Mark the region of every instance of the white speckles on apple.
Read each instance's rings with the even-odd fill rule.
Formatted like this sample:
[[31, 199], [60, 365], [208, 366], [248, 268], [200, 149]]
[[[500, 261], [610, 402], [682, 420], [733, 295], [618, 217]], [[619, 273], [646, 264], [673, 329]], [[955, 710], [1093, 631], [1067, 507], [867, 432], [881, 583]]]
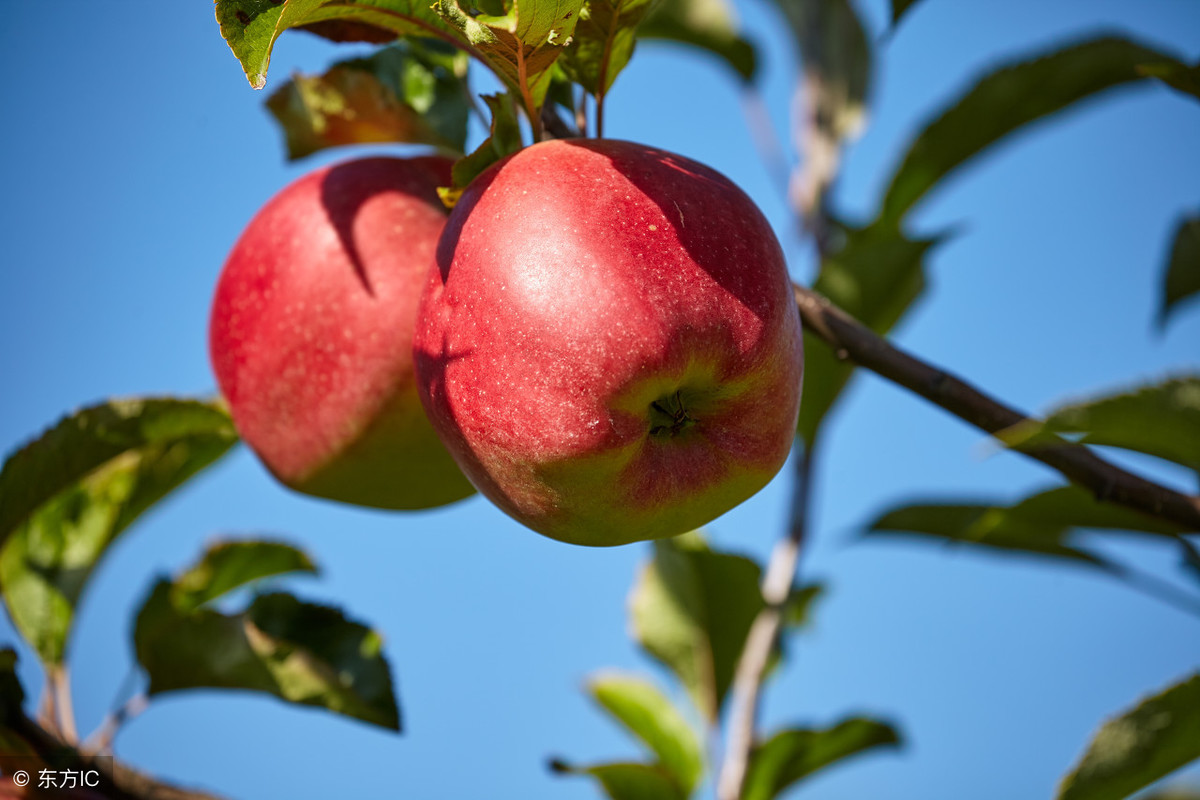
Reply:
[[[490, 498], [519, 520], [548, 536], [585, 544], [613, 544], [675, 533], [708, 520], [757, 491], [782, 464], [794, 432], [800, 367], [799, 336], [781, 253], [766, 222], [740, 190], [704, 166], [627, 142], [547, 142], [519, 152], [455, 212], [460, 226], [444, 293], [426, 294], [425, 318], [436, 321], [418, 344], [434, 355], [436, 381], [446, 389], [423, 397], [432, 418], [464, 468]], [[645, 406], [687, 385], [697, 359], [707, 364], [705, 381], [720, 384], [723, 409], [691, 426], [687, 436], [669, 437], [646, 450]]]

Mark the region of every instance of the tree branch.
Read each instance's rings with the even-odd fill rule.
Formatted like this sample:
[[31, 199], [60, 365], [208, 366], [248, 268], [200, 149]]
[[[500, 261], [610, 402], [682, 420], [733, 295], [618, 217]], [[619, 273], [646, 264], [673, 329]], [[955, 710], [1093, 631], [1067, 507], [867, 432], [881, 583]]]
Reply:
[[762, 586], [762, 594], [766, 605], [753, 622], [737, 666], [731, 688], [730, 710], [725, 751], [717, 781], [717, 800], [739, 800], [754, 745], [761, 688], [770, 658], [782, 627], [784, 613], [796, 575], [799, 557], [807, 532], [813, 467], [813, 443], [807, 443], [796, 461], [796, 472], [788, 534], [776, 546], [771, 556]]
[[118, 762], [107, 758], [99, 759], [83, 754], [23, 715], [18, 715], [17, 719], [11, 719], [5, 724], [33, 753], [38, 759], [58, 769], [97, 770], [113, 788], [106, 794], [112, 800], [223, 800], [219, 796], [196, 790], [187, 789], [165, 783]]
[[[962, 380], [899, 349], [835, 306], [826, 298], [804, 287], [793, 285], [796, 302], [806, 329], [824, 340], [842, 357], [912, 391], [983, 431], [994, 434], [1028, 420], [1027, 415], [1001, 403]], [[1100, 501], [1118, 504], [1177, 524], [1190, 531], [1200, 531], [1200, 497], [1183, 494], [1129, 472], [1096, 455], [1090, 447], [1061, 440], [1056, 444], [1029, 446], [1017, 451], [1054, 469], [1073, 482], [1091, 490]]]

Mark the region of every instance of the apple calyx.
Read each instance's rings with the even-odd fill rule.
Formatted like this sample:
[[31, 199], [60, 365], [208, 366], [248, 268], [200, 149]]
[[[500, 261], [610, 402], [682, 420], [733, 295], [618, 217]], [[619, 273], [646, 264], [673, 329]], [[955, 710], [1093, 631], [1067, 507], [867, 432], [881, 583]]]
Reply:
[[683, 397], [683, 389], [679, 389], [672, 394], [666, 395], [651, 403], [649, 408], [651, 426], [649, 432], [651, 436], [660, 437], [675, 437], [691, 426], [695, 425], [697, 421], [689, 415], [687, 406]]

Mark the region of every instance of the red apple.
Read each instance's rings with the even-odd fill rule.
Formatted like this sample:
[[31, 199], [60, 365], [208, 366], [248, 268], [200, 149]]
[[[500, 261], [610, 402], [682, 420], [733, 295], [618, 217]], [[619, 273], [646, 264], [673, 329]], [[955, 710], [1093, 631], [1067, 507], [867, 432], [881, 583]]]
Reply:
[[485, 172], [468, 188], [450, 216], [422, 302], [414, 347], [422, 402], [442, 439], [474, 485], [511, 516], [543, 535], [578, 544], [611, 545], [679, 534], [708, 522], [753, 495], [777, 473], [789, 452], [798, 415], [802, 362], [800, 326], [781, 249], [768, 223], [752, 201], [726, 177], [689, 159], [631, 142], [550, 141], [523, 150]]
[[210, 349], [216, 376], [241, 436], [282, 483], [301, 492], [355, 504], [394, 509], [435, 507], [463, 498], [473, 491], [431, 428], [416, 391], [412, 344], [418, 300], [433, 266], [437, 240], [447, 220], [435, 188], [449, 183], [449, 161], [439, 158], [366, 158], [320, 169], [287, 186], [260, 210], [234, 246], [218, 283], [211, 316]]

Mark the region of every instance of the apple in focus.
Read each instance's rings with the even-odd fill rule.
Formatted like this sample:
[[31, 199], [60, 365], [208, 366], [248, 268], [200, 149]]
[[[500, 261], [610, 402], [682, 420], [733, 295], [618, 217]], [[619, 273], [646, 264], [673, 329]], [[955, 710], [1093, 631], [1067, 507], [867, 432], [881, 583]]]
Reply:
[[603, 546], [676, 535], [708, 522], [758, 492], [782, 467], [792, 443], [799, 409], [802, 360], [800, 325], [781, 248], [767, 221], [748, 196], [721, 174], [682, 156], [632, 143], [609, 140], [560, 140], [536, 144], [491, 167], [468, 187], [450, 215], [422, 301], [414, 344], [421, 399], [441, 438], [472, 483], [505, 512], [539, 533], [565, 542]]
[[449, 160], [437, 157], [405, 159], [378, 157], [350, 161], [308, 173], [282, 190], [257, 213], [231, 251], [218, 283], [210, 319], [210, 354], [216, 376], [240, 435], [281, 483], [301, 492], [354, 504], [393, 509], [415, 509], [444, 505], [474, 492], [438, 439], [417, 396], [412, 346], [418, 300], [433, 267], [436, 244], [447, 219], [435, 189], [449, 183]]

